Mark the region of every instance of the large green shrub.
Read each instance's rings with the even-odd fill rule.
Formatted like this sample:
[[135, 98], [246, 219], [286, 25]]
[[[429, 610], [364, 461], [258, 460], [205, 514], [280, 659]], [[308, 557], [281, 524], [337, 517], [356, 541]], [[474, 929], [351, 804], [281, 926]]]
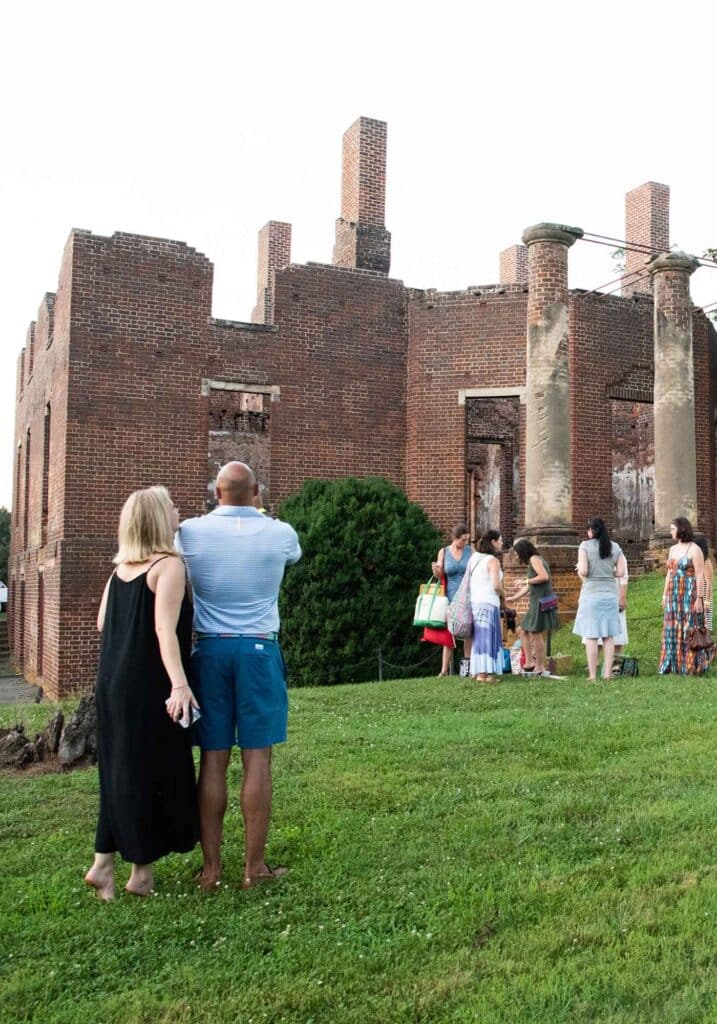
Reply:
[[[290, 685], [299, 686], [368, 680], [377, 678], [377, 648], [381, 645], [385, 659], [395, 666], [408, 666], [424, 659], [431, 651], [420, 643], [421, 631], [411, 624], [419, 583], [430, 577], [430, 566], [442, 539], [421, 508], [408, 500], [402, 491], [381, 478], [347, 478], [334, 481], [307, 481], [299, 493], [283, 502], [279, 515], [297, 530], [303, 550], [302, 561], [288, 570], [280, 598], [282, 644], [288, 664]], [[406, 674], [388, 666], [385, 674], [392, 676]]]

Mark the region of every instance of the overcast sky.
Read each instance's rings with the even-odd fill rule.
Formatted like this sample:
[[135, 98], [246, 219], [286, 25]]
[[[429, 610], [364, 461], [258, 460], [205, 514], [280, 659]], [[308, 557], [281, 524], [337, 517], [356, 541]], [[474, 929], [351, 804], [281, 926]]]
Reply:
[[[270, 218], [293, 223], [293, 261], [330, 261], [340, 193], [341, 134], [360, 114], [388, 121], [387, 227], [392, 233], [392, 275], [415, 287], [457, 288], [496, 281], [498, 251], [518, 241], [525, 226], [545, 219], [574, 224], [592, 232], [624, 237], [624, 192], [650, 179], [671, 185], [671, 239], [695, 254], [717, 244], [714, 95], [717, 10], [714, 4], [649, 2], [441, 3], [210, 2], [25, 3], [4, 13], [0, 174], [0, 326], [0, 504], [10, 505], [16, 360], [44, 292], [56, 290], [62, 249], [72, 226], [105, 235], [120, 230], [183, 240], [207, 255], [215, 264], [214, 316], [246, 321], [256, 298], [256, 232]], [[615, 276], [608, 249], [579, 242], [570, 252], [570, 287], [595, 287]], [[701, 305], [717, 300], [717, 269], [700, 269], [693, 278], [693, 298]]]

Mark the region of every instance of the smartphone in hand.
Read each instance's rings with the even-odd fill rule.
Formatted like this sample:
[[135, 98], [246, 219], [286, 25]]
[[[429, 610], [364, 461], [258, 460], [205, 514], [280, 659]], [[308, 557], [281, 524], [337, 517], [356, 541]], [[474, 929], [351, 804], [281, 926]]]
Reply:
[[[201, 713], [199, 709], [193, 705], [190, 704], [188, 714], [179, 719], [175, 724], [179, 724], [183, 728], [188, 728], [201, 718]], [[169, 697], [165, 703], [164, 704], [169, 705]]]

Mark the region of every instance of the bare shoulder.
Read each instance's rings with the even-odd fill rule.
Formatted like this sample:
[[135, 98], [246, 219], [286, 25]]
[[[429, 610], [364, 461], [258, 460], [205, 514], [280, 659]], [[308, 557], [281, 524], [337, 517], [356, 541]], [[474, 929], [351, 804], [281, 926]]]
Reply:
[[158, 560], [150, 569], [147, 575], [147, 581], [150, 589], [155, 590], [161, 579], [163, 586], [176, 587], [184, 587], [186, 573], [183, 559], [178, 555], [169, 555]]
[[184, 562], [182, 558], [178, 555], [170, 555], [159, 560], [151, 569], [159, 576], [165, 576], [171, 578], [175, 576], [183, 578], [185, 574]]

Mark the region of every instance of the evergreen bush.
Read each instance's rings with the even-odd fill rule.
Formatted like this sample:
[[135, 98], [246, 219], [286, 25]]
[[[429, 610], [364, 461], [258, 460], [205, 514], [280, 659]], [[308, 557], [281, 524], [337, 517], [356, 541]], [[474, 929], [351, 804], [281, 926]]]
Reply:
[[[333, 481], [307, 481], [299, 493], [283, 502], [278, 515], [297, 530], [303, 550], [302, 560], [288, 570], [280, 597], [281, 634], [291, 686], [301, 686], [373, 680], [377, 679], [377, 648], [381, 645], [385, 659], [395, 666], [414, 666], [435, 649], [420, 643], [421, 631], [411, 624], [419, 583], [431, 577], [430, 565], [441, 543], [441, 536], [420, 507], [409, 501], [400, 489], [381, 478], [346, 478]], [[386, 666], [386, 675], [392, 677], [412, 674]]]

